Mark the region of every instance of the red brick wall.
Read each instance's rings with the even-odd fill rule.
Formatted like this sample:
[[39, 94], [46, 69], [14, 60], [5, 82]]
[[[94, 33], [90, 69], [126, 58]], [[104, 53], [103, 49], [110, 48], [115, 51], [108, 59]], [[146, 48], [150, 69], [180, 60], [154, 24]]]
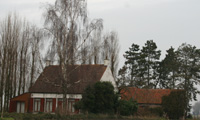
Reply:
[[28, 112], [31, 112], [32, 114], [33, 110], [33, 98], [30, 98], [29, 104], [29, 108]]
[[44, 98], [41, 98], [41, 102], [40, 111], [43, 112], [44, 112]]
[[53, 98], [52, 105], [52, 112], [55, 112], [56, 108], [56, 98]]
[[17, 101], [16, 103], [16, 101], [10, 101], [9, 112], [16, 112]]

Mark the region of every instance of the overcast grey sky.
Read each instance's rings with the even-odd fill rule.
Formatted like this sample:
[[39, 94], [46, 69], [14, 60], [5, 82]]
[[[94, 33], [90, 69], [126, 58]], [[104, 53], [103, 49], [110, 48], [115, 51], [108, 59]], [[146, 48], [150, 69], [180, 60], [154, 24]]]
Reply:
[[[176, 48], [185, 42], [196, 46], [200, 49], [200, 0], [88, 0], [88, 6], [89, 16], [91, 19], [96, 18], [103, 18], [104, 22], [105, 31], [114, 30], [118, 32], [121, 47], [120, 58], [120, 67], [122, 66], [124, 61], [123, 54], [131, 45], [133, 43], [139, 44], [142, 47], [147, 40], [153, 39], [156, 43], [158, 47], [162, 52], [162, 58], [164, 58], [167, 49], [169, 49], [171, 45]], [[30, 22], [35, 24], [42, 25], [41, 16], [43, 11], [41, 8], [45, 2], [54, 3], [56, 0], [0, 0], [0, 19], [5, 17], [7, 13], [15, 11], [21, 16], [26, 17]]]
[[[121, 48], [120, 57], [120, 68], [123, 64], [124, 60], [122, 56], [125, 51], [130, 47], [133, 42], [142, 46], [143, 46], [146, 41], [152, 39], [155, 41], [158, 47], [162, 52], [162, 58], [165, 56], [166, 50], [172, 46], [176, 48], [185, 42], [200, 47], [199, 43], [200, 39], [200, 0], [88, 0], [88, 6], [89, 16], [91, 19], [96, 18], [103, 18], [104, 22], [105, 31], [114, 30], [118, 32], [120, 41]], [[35, 24], [42, 25], [42, 18], [41, 20], [42, 12], [42, 7], [46, 2], [53, 3], [56, 1], [54, 0], [0, 0], [0, 19], [4, 18], [7, 13], [15, 11], [21, 16], [26, 17], [30, 22]]]

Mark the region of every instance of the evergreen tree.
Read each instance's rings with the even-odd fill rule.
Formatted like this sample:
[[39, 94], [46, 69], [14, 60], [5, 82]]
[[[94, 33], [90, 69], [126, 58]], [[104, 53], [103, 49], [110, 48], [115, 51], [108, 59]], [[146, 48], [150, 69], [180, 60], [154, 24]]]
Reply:
[[142, 69], [138, 70], [142, 73], [143, 73], [143, 78], [146, 83], [145, 87], [148, 88], [156, 88], [158, 83], [158, 73], [159, 61], [161, 53], [161, 51], [159, 50], [157, 50], [157, 46], [155, 42], [152, 41], [154, 40], [149, 40], [144, 44], [146, 45], [142, 48], [141, 53], [142, 61], [139, 63], [143, 63], [143, 65]]
[[129, 75], [130, 75], [130, 83], [129, 81], [130, 86], [137, 86], [135, 80], [139, 77], [139, 73], [138, 68], [139, 70], [139, 64], [138, 62], [141, 57], [140, 54], [140, 50], [139, 45], [133, 43], [131, 47], [130, 49], [129, 47], [129, 51], [126, 51], [124, 57], [126, 58], [125, 65], [127, 66]]
[[178, 48], [177, 53], [177, 57], [178, 61], [180, 64], [179, 72], [180, 82], [178, 87], [185, 90], [186, 91], [187, 105], [188, 111], [190, 110], [191, 106], [189, 105], [189, 101], [192, 100], [196, 100], [196, 96], [199, 92], [197, 88], [194, 86], [200, 83], [199, 78], [200, 80], [200, 49], [198, 49], [194, 46], [192, 46], [188, 44], [184, 43]]
[[161, 61], [159, 69], [159, 73], [160, 87], [163, 88], [174, 89], [178, 80], [179, 80], [178, 77], [178, 72], [179, 64], [177, 60], [177, 57], [176, 52], [175, 52], [173, 47], [171, 47], [168, 51], [167, 49], [167, 54], [165, 58]]

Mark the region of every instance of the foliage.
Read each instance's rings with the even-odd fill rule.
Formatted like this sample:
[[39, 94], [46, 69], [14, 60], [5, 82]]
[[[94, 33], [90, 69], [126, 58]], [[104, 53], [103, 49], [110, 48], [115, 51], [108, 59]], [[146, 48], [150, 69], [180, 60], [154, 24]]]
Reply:
[[168, 116], [171, 119], [179, 119], [179, 118], [184, 116], [185, 114], [186, 107], [187, 103], [186, 98], [186, 92], [182, 90], [175, 90], [177, 91], [173, 91], [169, 94], [171, 95], [165, 96], [162, 98], [162, 106], [164, 111]]
[[130, 101], [123, 100], [119, 100], [118, 113], [119, 111], [120, 115], [127, 116], [133, 115], [137, 110], [137, 102], [136, 101], [128, 100]]
[[81, 101], [80, 101], [75, 104], [75, 108], [77, 109], [81, 109], [90, 113], [113, 113], [114, 111], [114, 107], [115, 103], [114, 103], [116, 98], [116, 94], [114, 92], [114, 88], [110, 82], [97, 82], [92, 86], [88, 86], [85, 90]]

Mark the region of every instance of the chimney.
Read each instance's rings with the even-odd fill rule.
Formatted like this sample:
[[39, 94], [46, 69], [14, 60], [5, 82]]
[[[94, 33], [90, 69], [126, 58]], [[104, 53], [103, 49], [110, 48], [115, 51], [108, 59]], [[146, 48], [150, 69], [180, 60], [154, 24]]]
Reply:
[[106, 56], [106, 59], [104, 61], [104, 66], [108, 66], [109, 65], [109, 61]]
[[46, 60], [46, 66], [48, 66], [52, 65], [52, 61], [50, 60]]

